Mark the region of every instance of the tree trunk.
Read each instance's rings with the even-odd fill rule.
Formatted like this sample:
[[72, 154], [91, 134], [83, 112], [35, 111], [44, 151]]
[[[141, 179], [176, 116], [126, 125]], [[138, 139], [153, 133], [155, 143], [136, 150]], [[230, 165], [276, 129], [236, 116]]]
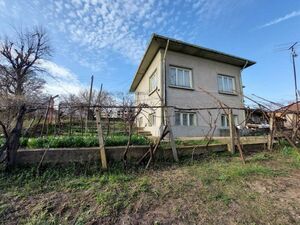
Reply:
[[17, 117], [15, 126], [8, 136], [7, 142], [8, 162], [8, 167], [12, 167], [16, 165], [17, 153], [20, 143], [20, 139], [23, 125], [24, 118], [26, 110], [25, 104], [22, 104], [19, 109], [19, 111]]

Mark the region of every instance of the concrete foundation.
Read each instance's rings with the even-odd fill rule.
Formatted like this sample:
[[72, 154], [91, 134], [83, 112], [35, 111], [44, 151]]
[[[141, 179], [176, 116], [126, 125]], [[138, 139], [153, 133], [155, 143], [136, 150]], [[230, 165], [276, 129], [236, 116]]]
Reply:
[[[97, 146], [93, 148], [61, 148], [51, 149], [47, 150], [43, 163], [58, 163], [79, 162], [83, 162], [96, 161], [100, 160], [100, 150]], [[193, 146], [189, 146], [177, 147], [179, 157], [197, 155], [202, 154], [208, 151], [212, 152], [227, 151], [227, 144], [215, 144], [207, 147], [203, 146], [199, 146], [195, 148]], [[45, 151], [45, 149], [19, 149], [17, 157], [17, 163], [21, 165], [28, 164], [35, 164], [40, 162]], [[109, 161], [121, 161], [123, 157], [123, 153], [125, 149], [125, 146], [119, 146], [117, 147], [105, 147], [108, 162]], [[136, 160], [142, 157], [142, 156], [149, 148], [149, 146], [132, 146], [128, 153], [128, 160]], [[158, 150], [155, 156], [161, 159], [168, 159], [172, 160], [173, 157], [171, 148], [169, 149], [162, 149]]]
[[[48, 149], [44, 158], [43, 163], [58, 163], [81, 162], [81, 163], [95, 161], [100, 161], [100, 147], [93, 147], [91, 148], [58, 148]], [[207, 152], [218, 152], [227, 151], [228, 147], [226, 141], [223, 141], [226, 143], [218, 144], [210, 144], [208, 147], [204, 146], [177, 146], [178, 156], [181, 157], [190, 157], [200, 155]], [[19, 149], [17, 157], [17, 163], [21, 165], [28, 164], [35, 164], [40, 162], [45, 151], [45, 149]], [[257, 139], [255, 143], [252, 139], [243, 139], [243, 145], [244, 151], [249, 152], [255, 152], [264, 150], [266, 146], [264, 140], [258, 140]], [[105, 147], [108, 162], [109, 161], [122, 161], [124, 151], [126, 147], [124, 146], [119, 146], [115, 147]], [[128, 152], [127, 156], [128, 160], [134, 161], [142, 157], [148, 150], [150, 146], [131, 146]], [[160, 149], [156, 152], [155, 157], [159, 159], [169, 160], [173, 159], [172, 151], [170, 147], [165, 149]]]

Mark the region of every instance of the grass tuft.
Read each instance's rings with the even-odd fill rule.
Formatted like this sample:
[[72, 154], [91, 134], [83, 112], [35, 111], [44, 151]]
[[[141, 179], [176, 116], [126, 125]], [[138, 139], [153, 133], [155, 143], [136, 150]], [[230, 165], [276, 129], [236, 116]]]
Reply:
[[300, 168], [300, 152], [292, 147], [288, 146], [284, 146], [281, 151], [282, 155], [286, 157], [288, 157], [292, 159], [292, 163], [291, 161], [292, 166], [296, 168]]

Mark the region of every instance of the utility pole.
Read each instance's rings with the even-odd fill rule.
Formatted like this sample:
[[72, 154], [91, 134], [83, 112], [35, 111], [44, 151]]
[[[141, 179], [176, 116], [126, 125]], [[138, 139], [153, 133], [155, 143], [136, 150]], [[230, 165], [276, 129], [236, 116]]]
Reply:
[[295, 57], [297, 57], [296, 51], [295, 50], [295, 46], [299, 43], [297, 42], [296, 42], [288, 49], [291, 50], [291, 53], [293, 65], [294, 81], [295, 94], [296, 102], [298, 102], [298, 95], [297, 80], [296, 66], [295, 63]]
[[295, 47], [298, 43], [299, 42], [295, 42], [292, 46], [289, 47], [289, 50], [291, 50], [291, 53], [293, 65], [294, 83], [295, 94], [296, 104], [297, 113], [296, 114], [295, 125], [292, 137], [293, 139], [295, 138], [298, 130], [298, 123], [299, 113], [298, 96], [297, 79], [296, 67], [295, 63], [295, 59], [297, 56], [295, 49]]
[[92, 99], [93, 83], [94, 77], [92, 74], [91, 79], [90, 87], [89, 96], [88, 102], [87, 113], [86, 118], [85, 129], [85, 133], [87, 132], [88, 128], [88, 123], [90, 111], [91, 99]]

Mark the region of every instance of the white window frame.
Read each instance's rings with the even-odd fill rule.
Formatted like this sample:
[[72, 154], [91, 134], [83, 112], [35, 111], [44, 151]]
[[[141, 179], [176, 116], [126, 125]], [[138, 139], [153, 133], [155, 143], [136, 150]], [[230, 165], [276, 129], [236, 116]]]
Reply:
[[[236, 84], [235, 77], [227, 75], [219, 74], [218, 75], [217, 80], [219, 93], [225, 93], [232, 94], [236, 94]], [[228, 86], [230, 86], [228, 82], [230, 81], [231, 83], [231, 88]]]
[[[150, 93], [154, 92], [157, 88], [157, 71], [155, 70], [149, 78], [149, 93]], [[151, 82], [153, 81], [154, 83]]]
[[154, 112], [150, 113], [148, 115], [148, 126], [151, 127], [156, 125], [156, 113]]
[[[197, 120], [196, 113], [194, 112], [184, 112], [176, 111], [175, 114], [175, 126], [197, 126]], [[179, 113], [179, 123], [176, 122], [176, 115], [178, 115]], [[185, 115], [186, 115], [187, 120], [185, 125], [183, 119]], [[193, 124], [189, 123], [191, 122], [191, 115], [193, 115]]]
[[[227, 115], [225, 114], [221, 114], [221, 128], [226, 129], [230, 128], [229, 127], [229, 120]], [[235, 126], [238, 126], [239, 124], [238, 115], [233, 115], [234, 122]], [[222, 123], [223, 119], [225, 123], [225, 125], [223, 124]], [[224, 119], [225, 116], [225, 121]]]
[[[182, 88], [193, 88], [192, 74], [192, 70], [190, 69], [179, 67], [174, 66], [170, 66], [169, 69], [169, 78], [170, 86], [172, 86]], [[188, 75], [188, 85], [180, 84], [179, 77], [179, 73], [177, 72], [181, 70], [183, 73], [183, 83], [185, 83], [185, 79], [184, 77], [187, 71]], [[175, 75], [174, 84], [171, 77], [171, 71], [174, 70], [175, 70]]]

